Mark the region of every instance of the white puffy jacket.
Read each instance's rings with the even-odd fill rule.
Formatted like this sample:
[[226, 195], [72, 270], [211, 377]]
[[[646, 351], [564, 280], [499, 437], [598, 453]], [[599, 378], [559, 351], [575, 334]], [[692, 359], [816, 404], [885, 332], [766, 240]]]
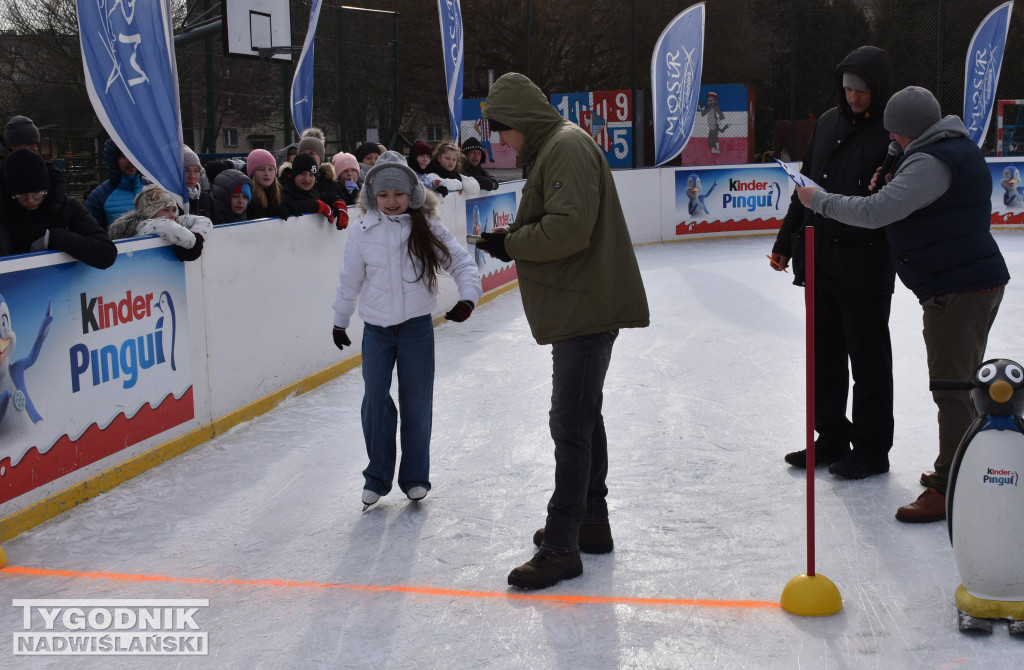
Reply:
[[[415, 281], [418, 273], [408, 253], [408, 240], [412, 224], [408, 213], [395, 217], [383, 215], [377, 210], [372, 210], [351, 226], [333, 308], [335, 312], [334, 325], [347, 329], [358, 299], [360, 318], [366, 323], [382, 327], [397, 325], [416, 317], [431, 314], [437, 304], [437, 295], [429, 290], [425, 278]], [[452, 259], [442, 268], [456, 281], [460, 298], [477, 304], [483, 293], [476, 262], [442, 223], [428, 216], [432, 233], [447, 249]]]

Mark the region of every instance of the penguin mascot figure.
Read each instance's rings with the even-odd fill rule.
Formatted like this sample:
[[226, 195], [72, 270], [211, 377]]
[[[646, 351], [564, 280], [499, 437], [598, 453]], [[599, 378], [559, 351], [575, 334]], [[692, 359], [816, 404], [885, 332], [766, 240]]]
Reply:
[[[1024, 465], [1024, 367], [1009, 359], [993, 359], [983, 362], [968, 385], [978, 415], [964, 436], [953, 459], [947, 489], [947, 524], [956, 563], [962, 582], [955, 595], [960, 630], [979, 630], [990, 633], [993, 619], [1009, 619], [1011, 635], [1024, 633], [1024, 524], [1020, 521], [1024, 506], [1024, 489], [1020, 480]], [[942, 382], [933, 382], [933, 390], [941, 390]]]

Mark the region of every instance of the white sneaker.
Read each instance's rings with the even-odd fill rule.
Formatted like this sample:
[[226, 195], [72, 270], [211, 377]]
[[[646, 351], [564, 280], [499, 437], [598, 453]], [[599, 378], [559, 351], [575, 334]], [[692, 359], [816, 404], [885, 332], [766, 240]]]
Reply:
[[410, 489], [407, 493], [408, 498], [413, 501], [418, 501], [424, 498], [427, 494], [427, 488], [420, 486], [415, 486]]
[[374, 504], [379, 501], [381, 495], [371, 490], [367, 489], [363, 489], [361, 499], [363, 503], [367, 507]]

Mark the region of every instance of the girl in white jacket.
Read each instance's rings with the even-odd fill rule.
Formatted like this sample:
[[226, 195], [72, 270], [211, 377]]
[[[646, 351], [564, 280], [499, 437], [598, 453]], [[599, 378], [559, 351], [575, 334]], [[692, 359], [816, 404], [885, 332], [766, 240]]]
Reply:
[[[366, 508], [391, 491], [395, 471], [397, 425], [400, 412], [402, 454], [397, 483], [410, 500], [421, 500], [430, 489], [429, 463], [434, 367], [433, 311], [437, 303], [439, 269], [454, 277], [461, 300], [444, 317], [458, 323], [469, 317], [483, 291], [475, 262], [437, 217], [438, 197], [428, 192], [400, 154], [388, 150], [367, 174], [359, 197], [366, 215], [351, 227], [334, 304], [334, 342], [339, 349], [352, 344], [346, 332], [358, 301], [360, 318], [364, 321], [362, 348], [364, 391], [361, 414], [369, 464], [363, 472], [365, 482], [361, 497]], [[398, 409], [390, 396], [392, 372], [398, 364]]]

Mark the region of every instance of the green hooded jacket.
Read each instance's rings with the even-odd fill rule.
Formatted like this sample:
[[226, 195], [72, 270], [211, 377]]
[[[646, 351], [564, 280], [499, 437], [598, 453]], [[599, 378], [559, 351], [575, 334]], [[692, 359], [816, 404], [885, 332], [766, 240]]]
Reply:
[[528, 171], [516, 217], [505, 240], [505, 251], [515, 260], [526, 317], [537, 343], [545, 344], [609, 330], [650, 325], [646, 294], [609, 165], [594, 139], [580, 127], [562, 118], [537, 86], [522, 74], [510, 73], [499, 78], [489, 91], [483, 115], [524, 134], [525, 141], [518, 160]]

